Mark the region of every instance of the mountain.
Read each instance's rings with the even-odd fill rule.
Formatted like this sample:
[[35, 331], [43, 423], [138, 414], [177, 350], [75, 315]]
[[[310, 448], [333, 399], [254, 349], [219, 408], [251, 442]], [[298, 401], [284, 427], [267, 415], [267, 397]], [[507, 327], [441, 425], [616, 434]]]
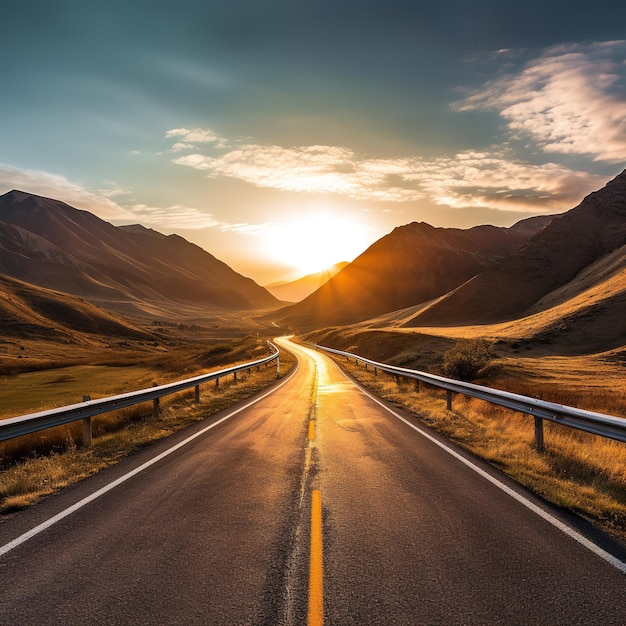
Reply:
[[265, 288], [277, 298], [282, 301], [289, 302], [299, 302], [319, 288], [348, 264], [347, 262], [344, 262], [335, 264], [331, 267], [320, 272], [307, 275], [296, 280], [288, 282], [283, 282], [266, 285]]
[[584, 271], [626, 245], [626, 170], [601, 189], [588, 195], [577, 207], [554, 219], [516, 252], [484, 271], [416, 315], [407, 325], [414, 326], [490, 323], [514, 319], [551, 307], [550, 294], [556, 294], [559, 289], [574, 295], [576, 291], [573, 282], [580, 281]]
[[138, 225], [117, 227], [86, 211], [76, 209], [60, 201], [15, 190], [0, 196], [0, 273], [37, 285], [74, 294], [114, 310], [154, 314], [160, 310], [179, 311], [187, 307], [204, 308], [252, 309], [275, 306], [279, 303], [270, 293], [250, 279], [242, 276], [201, 248], [176, 235], [165, 235]]
[[305, 327], [353, 323], [440, 297], [463, 283], [500, 259], [511, 254], [528, 240], [531, 234], [544, 227], [545, 220], [527, 221], [523, 228], [500, 228], [492, 226], [479, 226], [465, 230], [452, 228], [436, 228], [425, 223], [413, 223], [397, 228], [374, 244], [315, 292], [296, 305], [281, 310], [274, 316], [284, 324]]
[[0, 275], [0, 336], [7, 337], [52, 340], [69, 343], [75, 343], [80, 340], [87, 341], [97, 335], [130, 339], [153, 339], [152, 335], [137, 328], [130, 323], [75, 296], [35, 286], [19, 280]]

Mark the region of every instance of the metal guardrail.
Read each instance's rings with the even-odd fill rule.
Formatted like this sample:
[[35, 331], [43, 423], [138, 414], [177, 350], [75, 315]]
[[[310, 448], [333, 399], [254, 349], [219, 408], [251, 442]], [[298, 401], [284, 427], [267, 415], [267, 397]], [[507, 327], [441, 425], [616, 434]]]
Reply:
[[199, 385], [215, 380], [219, 385], [219, 379], [232, 374], [236, 380], [238, 372], [275, 361], [277, 365], [277, 376], [280, 376], [280, 360], [278, 348], [272, 343], [267, 343], [274, 352], [265, 358], [214, 372], [150, 388], [95, 400], [87, 400], [80, 403], [11, 418], [0, 420], [0, 441], [6, 440], [77, 421], [83, 419], [83, 446], [91, 445], [91, 417], [153, 400], [153, 413], [158, 414], [159, 398], [195, 387], [195, 400], [199, 402]]
[[572, 428], [619, 441], [626, 442], [626, 419], [549, 402], [521, 395], [423, 372], [381, 363], [350, 353], [315, 344], [317, 349], [348, 358], [353, 358], [357, 364], [361, 362], [374, 368], [375, 373], [379, 370], [392, 375], [410, 378], [447, 390], [447, 409], [452, 409], [452, 393], [458, 393], [479, 399], [533, 416], [535, 420], [535, 442], [538, 450], [544, 450], [543, 421], [546, 420]]

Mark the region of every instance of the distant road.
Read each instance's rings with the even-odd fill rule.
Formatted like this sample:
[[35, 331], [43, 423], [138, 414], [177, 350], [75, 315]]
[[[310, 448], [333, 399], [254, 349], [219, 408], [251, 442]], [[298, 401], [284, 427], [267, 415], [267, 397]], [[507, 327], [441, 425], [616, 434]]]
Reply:
[[603, 534], [594, 538], [616, 558], [613, 565], [562, 531], [495, 484], [498, 480], [531, 504], [588, 534], [585, 524], [554, 511], [467, 455], [453, 456], [442, 438], [429, 439], [359, 390], [326, 356], [279, 339], [300, 358], [300, 367], [272, 392], [261, 394], [255, 403], [226, 411], [150, 447], [115, 466], [0, 523], [0, 624], [145, 624], [288, 625], [541, 624], [626, 624], [626, 576], [619, 568], [625, 557]]

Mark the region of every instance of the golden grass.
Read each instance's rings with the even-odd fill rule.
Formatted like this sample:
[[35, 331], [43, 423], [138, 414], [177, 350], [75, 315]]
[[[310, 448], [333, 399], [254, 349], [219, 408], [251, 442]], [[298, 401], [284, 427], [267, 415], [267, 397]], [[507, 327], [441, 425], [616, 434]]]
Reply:
[[[0, 473], [0, 512], [7, 512], [28, 506], [43, 497], [115, 463], [138, 449], [250, 397], [276, 381], [276, 364], [238, 374], [238, 380], [234, 381], [232, 376], [222, 379], [218, 387], [211, 383], [201, 386], [201, 404], [193, 404], [194, 390], [162, 398], [159, 417], [155, 420], [152, 415], [152, 403], [146, 403], [93, 418], [94, 443], [90, 448], [79, 448], [81, 423], [60, 427], [46, 432], [48, 454], [42, 455], [32, 451], [43, 434], [39, 433], [7, 442], [0, 446], [4, 469]], [[281, 375], [287, 374], [294, 364], [294, 357], [281, 350]]]
[[[534, 446], [534, 421], [531, 417], [479, 400], [458, 395], [454, 397], [452, 411], [446, 410], [445, 391], [421, 384], [418, 393], [412, 381], [402, 380], [397, 384], [393, 378], [382, 374], [377, 375], [340, 358], [337, 362], [357, 380], [381, 397], [412, 412], [423, 422], [497, 467], [547, 500], [576, 512], [621, 539], [626, 539], [626, 444], [606, 439], [545, 422], [545, 453], [538, 453]], [[527, 369], [529, 364], [517, 362], [517, 370], [507, 376], [500, 367], [497, 378], [479, 383], [548, 400], [606, 413], [626, 416], [626, 394], [622, 381], [605, 377], [591, 378], [590, 361], [583, 359], [578, 364], [570, 358], [562, 362], [558, 359], [532, 363], [532, 369]], [[605, 373], [619, 374], [621, 366], [605, 364]]]

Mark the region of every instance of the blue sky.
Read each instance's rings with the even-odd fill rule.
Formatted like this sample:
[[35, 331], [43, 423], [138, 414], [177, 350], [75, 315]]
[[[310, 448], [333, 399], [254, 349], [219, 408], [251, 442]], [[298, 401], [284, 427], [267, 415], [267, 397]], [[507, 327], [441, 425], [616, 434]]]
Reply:
[[118, 224], [138, 222], [166, 233], [178, 232], [262, 284], [333, 261], [349, 260], [394, 227], [417, 220], [438, 226], [509, 225], [526, 216], [565, 211], [624, 169], [626, 158], [626, 6], [621, 2], [503, 1], [376, 2], [275, 0], [86, 2], [25, 0], [3, 8], [0, 77], [0, 193], [16, 188], [64, 200]]

